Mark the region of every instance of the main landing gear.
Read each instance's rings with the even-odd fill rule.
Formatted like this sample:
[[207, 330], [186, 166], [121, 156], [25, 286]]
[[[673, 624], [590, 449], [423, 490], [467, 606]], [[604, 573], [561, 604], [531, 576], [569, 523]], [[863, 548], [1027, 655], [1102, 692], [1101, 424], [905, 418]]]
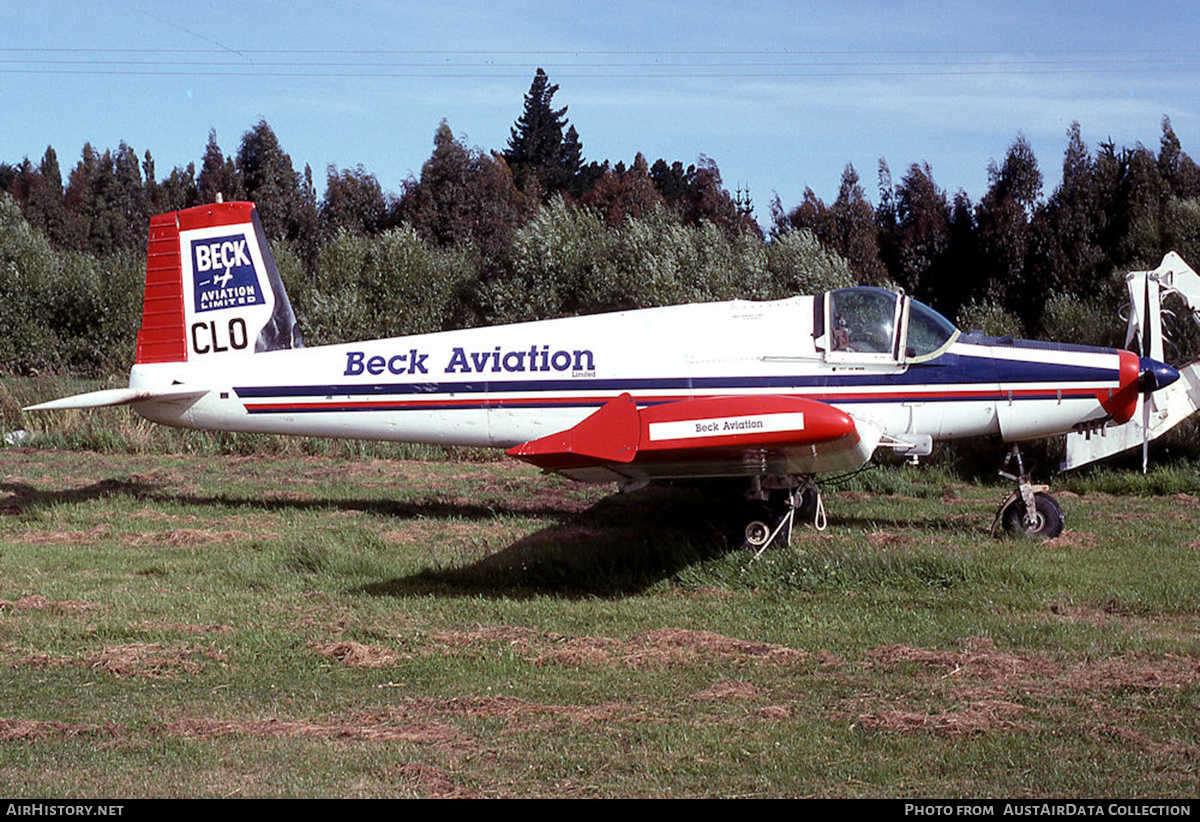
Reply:
[[[1018, 446], [1014, 444], [1005, 459], [1000, 475], [1017, 482], [1017, 487], [1000, 504], [991, 530], [992, 536], [999, 536], [1003, 533], [1013, 535], [1024, 535], [1049, 539], [1058, 536], [1062, 532], [1065, 522], [1065, 515], [1055, 499], [1047, 493], [1048, 486], [1032, 484], [1023, 464]], [[1016, 475], [1005, 470], [1014, 459], [1017, 467]]]
[[793, 527], [797, 524], [811, 523], [821, 531], [826, 527], [826, 517], [820, 491], [812, 475], [779, 477], [754, 477], [740, 518], [742, 546], [756, 549], [755, 560], [771, 545], [789, 545]]

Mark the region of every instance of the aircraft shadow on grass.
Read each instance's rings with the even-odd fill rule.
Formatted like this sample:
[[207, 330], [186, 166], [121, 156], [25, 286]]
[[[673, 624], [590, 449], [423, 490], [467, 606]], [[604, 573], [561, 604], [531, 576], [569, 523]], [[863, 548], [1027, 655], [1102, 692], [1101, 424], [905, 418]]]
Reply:
[[[125, 495], [146, 503], [273, 511], [355, 511], [400, 521], [450, 519], [484, 522], [506, 516], [538, 517], [552, 523], [470, 564], [446, 568], [429, 568], [405, 577], [383, 580], [354, 589], [358, 593], [380, 597], [455, 596], [514, 597], [619, 597], [635, 594], [698, 564], [740, 548], [732, 523], [739, 521], [736, 507], [728, 505], [728, 495], [695, 489], [654, 486], [631, 493], [610, 495], [580, 513], [549, 503], [530, 507], [528, 502], [476, 504], [431, 499], [408, 502], [390, 499], [334, 498], [293, 499], [265, 496], [178, 494], [158, 482], [110, 478], [76, 488], [45, 490], [14, 481], [0, 483], [0, 491], [12, 495], [0, 503], [0, 516], [18, 516], [55, 506]], [[833, 515], [830, 525], [836, 531], [883, 530], [910, 531], [921, 524], [906, 518], [867, 518]], [[742, 549], [748, 562], [753, 553]]]
[[150, 498], [159, 488], [159, 484], [137, 480], [105, 479], [83, 487], [54, 490], [42, 490], [26, 483], [10, 481], [0, 483], [0, 491], [13, 495], [9, 499], [0, 501], [0, 516], [17, 516], [62, 504], [71, 504], [124, 495], [142, 499]]
[[652, 487], [635, 492], [608, 496], [579, 514], [556, 511], [556, 522], [470, 564], [451, 568], [432, 568], [404, 577], [364, 586], [358, 591], [377, 596], [518, 596], [614, 597], [637, 593], [697, 563], [722, 555], [731, 548], [725, 527], [731, 513], [707, 495], [687, 489]]
[[722, 500], [690, 490], [656, 487], [605, 498], [579, 514], [550, 503], [532, 506], [527, 502], [478, 504], [436, 500], [400, 501], [391, 499], [335, 498], [292, 499], [268, 496], [180, 494], [161, 482], [108, 478], [85, 486], [48, 490], [14, 481], [0, 483], [0, 491], [11, 495], [0, 503], [0, 517], [25, 515], [57, 506], [120, 496], [131, 497], [147, 505], [162, 504], [269, 511], [355, 511], [401, 521], [451, 519], [484, 522], [507, 516], [536, 517], [554, 523], [466, 566], [446, 569], [427, 569], [411, 576], [363, 586], [360, 592], [376, 596], [580, 596], [618, 596], [637, 592], [690, 566], [728, 551]]
[[508, 509], [502, 504], [485, 505], [431, 500], [405, 502], [388, 499], [321, 498], [303, 499], [240, 496], [236, 494], [220, 495], [193, 495], [174, 493], [162, 483], [140, 480], [127, 480], [110, 478], [82, 487], [53, 490], [45, 490], [20, 482], [0, 482], [0, 491], [13, 495], [8, 500], [0, 500], [0, 516], [20, 515], [62, 504], [68, 504], [118, 496], [128, 496], [149, 504], [166, 503], [210, 507], [245, 508], [268, 511], [354, 511], [401, 519], [452, 517], [471, 520], [484, 520], [508, 513], [539, 517], [553, 517], [563, 514], [560, 509], [549, 506], [530, 507], [525, 505]]
[[[398, 597], [438, 596], [531, 597], [550, 595], [569, 598], [618, 597], [636, 594], [693, 566], [736, 551], [748, 565], [755, 555], [737, 539], [737, 511], [721, 504], [725, 501], [696, 492], [652, 488], [633, 493], [607, 497], [586, 511], [531, 534], [494, 553], [463, 566], [425, 570], [408, 576], [367, 585], [354, 590], [371, 595]], [[828, 523], [832, 533], [908, 533], [944, 530], [944, 524], [930, 523], [915, 518], [842, 516], [832, 515]], [[816, 534], [811, 524], [796, 524], [796, 538], [791, 546], [773, 547], [770, 551], [804, 552], [803, 540]], [[989, 533], [974, 513], [970, 522], [960, 523], [958, 532], [981, 538]]]

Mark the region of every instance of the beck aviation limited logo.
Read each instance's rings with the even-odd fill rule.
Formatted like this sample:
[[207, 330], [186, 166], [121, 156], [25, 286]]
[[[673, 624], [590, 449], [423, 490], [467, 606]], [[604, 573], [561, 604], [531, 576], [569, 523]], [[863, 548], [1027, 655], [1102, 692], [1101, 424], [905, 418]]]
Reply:
[[247, 237], [241, 233], [232, 236], [200, 239], [193, 240], [191, 244], [195, 304], [193, 309], [198, 312], [237, 307], [264, 304], [265, 300], [250, 254]]

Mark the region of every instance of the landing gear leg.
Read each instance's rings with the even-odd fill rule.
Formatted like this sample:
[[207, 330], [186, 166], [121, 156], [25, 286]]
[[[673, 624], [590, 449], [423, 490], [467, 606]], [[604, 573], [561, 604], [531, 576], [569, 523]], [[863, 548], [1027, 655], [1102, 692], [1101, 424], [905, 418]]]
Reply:
[[825, 512], [819, 489], [812, 476], [788, 477], [788, 487], [777, 488], [770, 492], [765, 491], [760, 477], [754, 481], [750, 495], [752, 501], [748, 518], [744, 531], [744, 545], [757, 549], [751, 563], [769, 547], [778, 543], [783, 545], [790, 544], [791, 532], [796, 523], [812, 522], [820, 531], [826, 527]]
[[[1024, 535], [1049, 539], [1057, 536], [1062, 532], [1065, 522], [1065, 515], [1055, 499], [1048, 492], [1048, 486], [1032, 484], [1023, 464], [1018, 445], [1014, 444], [1005, 459], [1000, 475], [1017, 482], [1017, 489], [1010, 493], [1000, 504], [991, 530], [992, 536], [999, 536], [1003, 533], [1014, 535]], [[1015, 475], [1004, 470], [1015, 460], [1017, 471]]]

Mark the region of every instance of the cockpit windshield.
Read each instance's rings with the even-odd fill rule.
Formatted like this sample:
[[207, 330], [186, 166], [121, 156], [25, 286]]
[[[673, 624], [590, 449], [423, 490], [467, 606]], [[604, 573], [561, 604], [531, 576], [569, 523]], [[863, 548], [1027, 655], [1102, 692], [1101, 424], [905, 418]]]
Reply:
[[948, 343], [957, 330], [951, 322], [934, 310], [916, 301], [911, 301], [909, 310], [908, 333], [906, 346], [908, 357], [921, 357], [933, 353]]
[[898, 293], [883, 289], [861, 287], [841, 289], [830, 292], [831, 308], [831, 350], [861, 353], [891, 353], [893, 349]]
[[871, 362], [883, 360], [908, 361], [933, 356], [951, 342], [959, 332], [953, 324], [934, 310], [897, 292], [875, 287], [854, 287], [835, 290], [828, 293], [829, 315], [828, 351], [840, 360], [851, 354], [850, 359]]

